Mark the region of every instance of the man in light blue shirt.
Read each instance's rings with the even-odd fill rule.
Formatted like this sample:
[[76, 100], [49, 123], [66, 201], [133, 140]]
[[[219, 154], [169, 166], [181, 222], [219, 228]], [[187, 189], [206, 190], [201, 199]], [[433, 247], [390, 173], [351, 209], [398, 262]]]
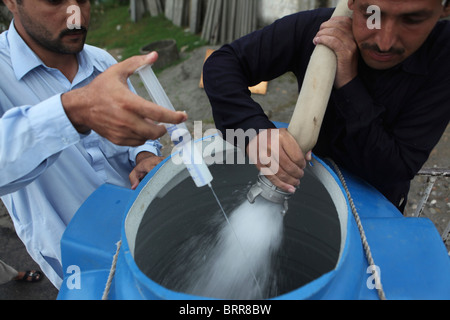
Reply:
[[[140, 66], [156, 61], [157, 54], [132, 58], [118, 64], [106, 51], [84, 44], [89, 21], [90, 1], [64, 1], [4, 0], [14, 17], [9, 29], [0, 36], [0, 195], [12, 218], [16, 231], [30, 254], [57, 288], [61, 285], [63, 274], [61, 265], [60, 240], [67, 225], [77, 210], [93, 191], [105, 183], [126, 187], [136, 188], [142, 177], [160, 162], [160, 143], [149, 139], [157, 139], [165, 133], [165, 128], [152, 121], [179, 123], [186, 120], [186, 115], [169, 111], [137, 96], [129, 88], [127, 78]], [[67, 7], [75, 3], [81, 10], [81, 28], [69, 30], [66, 23], [68, 16]]]

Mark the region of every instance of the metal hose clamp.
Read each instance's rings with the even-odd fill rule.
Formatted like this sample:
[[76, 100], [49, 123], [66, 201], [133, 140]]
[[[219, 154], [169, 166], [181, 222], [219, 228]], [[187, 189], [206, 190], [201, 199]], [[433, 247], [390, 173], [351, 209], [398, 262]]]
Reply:
[[253, 204], [258, 196], [262, 196], [265, 199], [274, 203], [283, 205], [283, 211], [280, 213], [284, 216], [288, 210], [288, 201], [292, 195], [291, 193], [285, 192], [280, 189], [271, 183], [268, 178], [261, 174], [259, 174], [256, 184], [252, 186], [247, 195], [248, 201]]

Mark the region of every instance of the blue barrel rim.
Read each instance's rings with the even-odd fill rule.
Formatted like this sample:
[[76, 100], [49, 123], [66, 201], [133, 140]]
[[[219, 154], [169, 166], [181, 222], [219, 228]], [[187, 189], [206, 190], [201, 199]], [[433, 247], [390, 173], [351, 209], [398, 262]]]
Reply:
[[[131, 198], [126, 211], [121, 228], [122, 246], [124, 253], [125, 261], [129, 269], [136, 281], [136, 284], [150, 291], [154, 295], [162, 299], [173, 300], [215, 300], [211, 298], [195, 296], [190, 294], [177, 292], [166, 288], [151, 279], [140, 270], [134, 259], [134, 253], [131, 252], [126, 232], [126, 221], [129, 215], [133, 205], [136, 200], [147, 185], [155, 175], [175, 154], [169, 156], [165, 159], [146, 176], [136, 191], [136, 195]], [[335, 277], [349, 253], [348, 232], [350, 224], [351, 209], [347, 197], [344, 196], [347, 208], [347, 217], [345, 241], [341, 238], [341, 244], [343, 240], [344, 245], [341, 249], [340, 256], [334, 269], [309, 283], [295, 290], [273, 298], [273, 300], [291, 299], [294, 295], [296, 299], [306, 299], [320, 291]], [[322, 166], [330, 174], [341, 190], [342, 195], [345, 195], [345, 190], [340, 180], [332, 168], [317, 156], [313, 155], [313, 159]], [[197, 140], [196, 143], [216, 136], [216, 135]]]

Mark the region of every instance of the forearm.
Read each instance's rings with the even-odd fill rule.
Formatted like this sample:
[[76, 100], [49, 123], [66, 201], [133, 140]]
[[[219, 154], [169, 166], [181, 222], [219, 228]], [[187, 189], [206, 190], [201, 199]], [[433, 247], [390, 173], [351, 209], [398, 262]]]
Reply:
[[251, 94], [248, 88], [251, 84], [251, 80], [247, 78], [244, 71], [240, 66], [238, 58], [231, 47], [224, 47], [212, 55], [205, 64], [204, 69], [204, 84], [206, 92], [212, 105], [213, 113], [217, 128], [225, 135], [227, 129], [267, 129], [274, 126], [265, 115], [260, 105], [251, 98]]
[[60, 94], [53, 97], [34, 106], [25, 106], [13, 108], [4, 113], [0, 120], [0, 137], [2, 142], [0, 144], [0, 169], [2, 173], [0, 176], [0, 187], [4, 187], [14, 182], [18, 187], [23, 183], [28, 183], [45, 171], [49, 164], [57, 158], [59, 153], [71, 145], [75, 144], [80, 140], [80, 136], [70, 123], [65, 114], [60, 101]]

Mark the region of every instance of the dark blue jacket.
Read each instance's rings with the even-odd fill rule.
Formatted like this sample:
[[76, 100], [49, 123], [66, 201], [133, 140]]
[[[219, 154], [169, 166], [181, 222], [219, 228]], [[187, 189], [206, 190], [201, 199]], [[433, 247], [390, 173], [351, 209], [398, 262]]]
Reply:
[[[333, 91], [317, 145], [313, 151], [317, 155], [334, 159], [338, 164], [372, 184], [402, 211], [405, 205], [411, 181], [427, 160], [431, 152], [439, 141], [449, 122], [450, 116], [450, 21], [440, 21], [421, 48], [401, 64], [389, 70], [377, 71], [370, 68], [361, 60], [359, 66], [359, 75], [344, 87]], [[263, 81], [269, 81], [290, 71], [296, 75], [300, 89], [310, 57], [314, 49], [313, 40], [323, 22], [329, 19], [332, 13], [332, 9], [317, 9], [288, 16], [263, 29], [248, 35], [216, 51], [204, 65], [205, 89], [211, 103], [217, 128], [225, 134], [225, 129], [266, 129], [275, 127], [266, 116], [260, 105], [252, 99], [247, 88]]]

